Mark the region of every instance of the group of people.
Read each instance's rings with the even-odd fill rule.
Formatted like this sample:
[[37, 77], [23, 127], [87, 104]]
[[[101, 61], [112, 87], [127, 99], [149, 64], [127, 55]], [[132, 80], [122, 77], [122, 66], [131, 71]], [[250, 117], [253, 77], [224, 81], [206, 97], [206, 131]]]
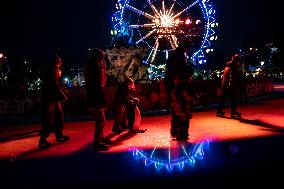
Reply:
[[[60, 82], [62, 60], [57, 54], [48, 66], [47, 64], [44, 76], [41, 97], [42, 101], [41, 116], [42, 120], [41, 127], [39, 144], [39, 148], [49, 148], [50, 144], [47, 140], [51, 132], [54, 131], [57, 142], [64, 142], [70, 140], [70, 136], [63, 135], [64, 117], [62, 103], [68, 99]], [[104, 111], [106, 107], [106, 101], [104, 91], [106, 84], [107, 77], [106, 74], [106, 62], [104, 61], [105, 53], [100, 49], [95, 48], [91, 51], [86, 61], [85, 68], [86, 94], [86, 100], [88, 109], [94, 116], [95, 124], [93, 144], [93, 149], [96, 151], [107, 151], [112, 142], [109, 139], [105, 138], [103, 133], [106, 122]], [[125, 77], [125, 81], [117, 87], [115, 101], [115, 118], [112, 130], [113, 132], [118, 134], [124, 130], [128, 129], [130, 133], [143, 133], [147, 130], [139, 129], [141, 117], [140, 112], [138, 107], [139, 101], [136, 94], [134, 81], [130, 77]]]
[[[186, 54], [191, 48], [191, 41], [184, 39], [172, 53], [167, 60], [164, 82], [167, 92], [168, 105], [171, 111], [171, 125], [170, 134], [174, 140], [180, 140], [184, 141], [188, 140], [188, 133], [193, 106], [192, 99], [194, 92], [192, 85], [192, 81], [194, 72], [191, 66], [187, 61]], [[58, 143], [70, 140], [69, 136], [63, 134], [64, 117], [62, 103], [68, 99], [60, 83], [62, 59], [56, 55], [47, 68], [44, 77], [42, 91], [42, 119], [39, 146], [41, 148], [49, 148], [50, 144], [47, 139], [53, 129]], [[106, 121], [104, 110], [106, 107], [106, 101], [104, 93], [107, 78], [106, 71], [106, 63], [104, 60], [105, 52], [97, 48], [92, 50], [86, 61], [85, 70], [86, 92], [86, 100], [88, 108], [94, 116], [95, 124], [93, 143], [93, 149], [96, 151], [107, 151], [112, 142], [104, 136], [103, 132], [105, 127]], [[129, 77], [125, 77], [125, 81], [117, 87], [114, 103], [114, 107], [115, 117], [112, 132], [119, 134], [123, 131], [128, 129], [130, 133], [144, 133], [146, 130], [139, 129], [139, 123], [141, 119], [138, 106], [139, 100], [135, 91], [135, 85], [133, 80]], [[224, 106], [228, 98], [231, 98], [231, 117], [236, 118], [242, 115], [237, 111], [238, 83], [238, 79], [240, 72], [240, 56], [234, 55], [231, 60], [226, 64], [222, 81], [222, 90], [221, 101], [218, 107], [216, 115], [222, 117], [225, 115]]]
[[[95, 127], [93, 145], [93, 149], [96, 151], [106, 151], [109, 149], [108, 145], [111, 145], [111, 141], [105, 138], [104, 139], [103, 131], [106, 123], [106, 119], [104, 114], [104, 110], [106, 107], [106, 101], [104, 93], [104, 88], [106, 84], [106, 63], [104, 60], [105, 55], [104, 51], [96, 48], [91, 51], [89, 57], [87, 58], [85, 70], [86, 92], [86, 98], [87, 104], [89, 108], [93, 113], [95, 117]], [[140, 114], [136, 114], [136, 111], [139, 111], [138, 106], [139, 100], [136, 96], [134, 81], [130, 77], [125, 77], [125, 81], [118, 87], [116, 91], [115, 104], [115, 118], [113, 127], [112, 131], [116, 133], [120, 133], [123, 129], [129, 129], [129, 132], [134, 133], [142, 133], [146, 131], [144, 130], [138, 129], [134, 121], [138, 119], [134, 116], [140, 116]]]
[[[193, 99], [194, 89], [192, 85], [192, 80], [194, 73], [193, 69], [187, 61], [186, 53], [188, 53], [192, 48], [192, 41], [185, 38], [179, 45], [172, 53], [169, 57], [166, 64], [166, 71], [164, 81], [165, 86], [167, 90], [168, 102], [168, 106], [171, 110], [171, 128], [170, 132], [173, 139], [180, 140], [187, 140], [189, 135], [188, 133], [190, 122], [192, 118]], [[222, 91], [219, 105], [217, 109], [216, 116], [219, 117], [224, 117], [225, 113], [223, 110], [226, 103], [229, 98], [231, 102], [230, 105], [231, 113], [230, 111], [231, 118], [240, 118], [241, 113], [237, 111], [238, 97], [242, 96], [243, 99], [246, 103], [245, 87], [240, 56], [237, 54], [232, 56], [231, 60], [227, 62], [224, 69], [224, 73], [222, 79], [221, 89]]]

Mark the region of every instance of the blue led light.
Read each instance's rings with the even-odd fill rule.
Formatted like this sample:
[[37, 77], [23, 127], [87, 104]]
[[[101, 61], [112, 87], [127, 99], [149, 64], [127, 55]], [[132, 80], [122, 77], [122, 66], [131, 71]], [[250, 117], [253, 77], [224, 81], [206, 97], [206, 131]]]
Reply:
[[[171, 152], [171, 148], [165, 150], [159, 150], [155, 148], [149, 153], [140, 149], [135, 147], [131, 149], [133, 156], [136, 160], [142, 160], [147, 167], [153, 165], [155, 169], [160, 170], [164, 168], [165, 169], [170, 172], [176, 168], [179, 170], [183, 170], [187, 164], [189, 166], [194, 166], [196, 162], [203, 159], [205, 155], [205, 151], [210, 149], [209, 148], [209, 141], [207, 140], [203, 142], [198, 144], [192, 144], [188, 145], [184, 144], [180, 144], [179, 149], [180, 147], [180, 152], [178, 157], [173, 157]], [[162, 155], [165, 158], [161, 158]]]

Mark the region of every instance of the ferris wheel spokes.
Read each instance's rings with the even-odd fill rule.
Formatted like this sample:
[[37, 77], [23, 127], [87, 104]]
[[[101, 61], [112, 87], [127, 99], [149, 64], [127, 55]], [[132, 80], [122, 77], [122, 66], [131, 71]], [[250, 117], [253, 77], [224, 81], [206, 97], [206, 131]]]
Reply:
[[151, 50], [145, 62], [147, 62], [148, 64], [148, 62], [152, 63], [154, 61], [159, 45], [159, 38], [157, 38], [154, 45], [154, 48], [151, 48]]
[[162, 17], [161, 16], [159, 12], [156, 8], [151, 1], [152, 0], [149, 0], [147, 1], [149, 5], [153, 11], [153, 12], [157, 14], [154, 16], [158, 17]]
[[148, 34], [141, 38], [136, 42], [136, 46], [138, 44], [147, 38], [154, 34], [157, 30], [158, 29], [153, 29], [155, 30], [151, 30]]
[[152, 28], [156, 25], [153, 23], [149, 24], [141, 24], [133, 25], [129, 25], [129, 27], [134, 29], [139, 28]]
[[173, 49], [177, 48], [178, 44], [177, 43], [177, 38], [173, 35], [172, 34], [169, 38], [170, 43], [172, 48]]
[[134, 12], [140, 15], [142, 15], [147, 18], [151, 20], [155, 20], [155, 17], [138, 9], [128, 4], [126, 4], [125, 7]]
[[150, 62], [153, 62], [154, 60], [159, 47], [159, 36], [156, 40], [154, 45], [154, 49]]
[[168, 10], [166, 15], [169, 16], [171, 13], [176, 2], [176, 0], [173, 0], [173, 5], [172, 3], [170, 10], [169, 8], [169, 12]]
[[197, 0], [191, 4], [181, 11], [174, 16], [173, 15], [173, 19], [179, 16], [185, 12], [187, 11], [194, 6], [199, 3], [199, 0]]

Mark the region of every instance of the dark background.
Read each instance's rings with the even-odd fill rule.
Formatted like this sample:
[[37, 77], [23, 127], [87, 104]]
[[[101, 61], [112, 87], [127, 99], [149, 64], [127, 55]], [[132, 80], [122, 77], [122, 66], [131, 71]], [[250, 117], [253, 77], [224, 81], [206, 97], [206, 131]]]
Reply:
[[[82, 0], [78, 1], [62, 0], [8, 0], [1, 2], [0, 11], [1, 26], [0, 31], [0, 51], [4, 51], [7, 55], [11, 63], [16, 64], [27, 58], [33, 59], [36, 63], [46, 59], [55, 53], [60, 54], [65, 61], [72, 65], [80, 65], [83, 61], [86, 55], [88, 48], [98, 47], [103, 48], [110, 42], [111, 16], [115, 9], [115, 0]], [[217, 11], [217, 18], [219, 22], [219, 40], [215, 43], [216, 53], [224, 52], [228, 50], [245, 48], [254, 45], [261, 45], [275, 41], [279, 42], [283, 40], [282, 36], [283, 30], [281, 26], [281, 8], [279, 0], [262, 1], [258, 0], [217, 0], [213, 2]]]

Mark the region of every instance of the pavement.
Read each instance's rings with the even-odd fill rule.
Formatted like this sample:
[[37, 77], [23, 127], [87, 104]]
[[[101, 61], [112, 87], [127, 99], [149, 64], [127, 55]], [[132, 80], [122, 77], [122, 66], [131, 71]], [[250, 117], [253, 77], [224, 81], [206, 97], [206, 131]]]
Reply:
[[239, 111], [243, 113], [241, 119], [230, 119], [229, 114], [229, 108], [225, 109], [227, 114], [225, 118], [215, 117], [216, 110], [214, 105], [207, 107], [206, 111], [197, 108], [190, 123], [189, 138], [188, 142], [171, 141], [169, 130], [170, 126], [170, 116], [162, 112], [153, 116], [147, 115], [143, 116], [141, 128], [148, 128], [145, 133], [132, 134], [126, 131], [118, 135], [111, 132], [113, 120], [107, 120], [105, 131], [105, 136], [113, 142], [108, 152], [94, 152], [91, 145], [93, 133], [93, 121], [88, 119], [67, 120], [65, 124], [65, 134], [70, 136], [71, 140], [65, 143], [57, 143], [53, 134], [48, 139], [52, 144], [50, 149], [42, 150], [37, 148], [39, 136], [38, 131], [40, 127], [38, 123], [26, 124], [3, 124], [0, 128], [0, 183], [3, 188], [109, 188], [117, 187], [130, 188], [188, 188], [192, 187], [205, 188], [216, 188], [265, 187], [274, 188], [283, 184], [284, 153], [283, 151], [284, 139], [284, 90], [283, 84], [276, 85], [273, 95], [252, 100], [246, 105], [240, 106]]

